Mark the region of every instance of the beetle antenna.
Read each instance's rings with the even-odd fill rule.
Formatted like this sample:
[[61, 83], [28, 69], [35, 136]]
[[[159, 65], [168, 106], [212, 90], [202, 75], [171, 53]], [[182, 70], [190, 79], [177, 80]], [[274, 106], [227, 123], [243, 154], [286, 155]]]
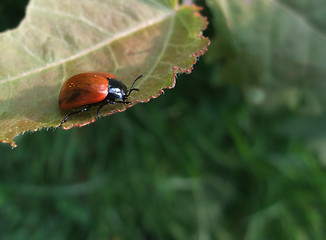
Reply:
[[143, 75], [139, 75], [134, 81], [131, 87], [128, 91], [127, 96], [126, 94], [127, 98], [129, 96], [131, 92], [137, 90], [135, 91], [139, 91], [139, 89], [135, 88], [134, 87], [135, 84], [142, 76]]

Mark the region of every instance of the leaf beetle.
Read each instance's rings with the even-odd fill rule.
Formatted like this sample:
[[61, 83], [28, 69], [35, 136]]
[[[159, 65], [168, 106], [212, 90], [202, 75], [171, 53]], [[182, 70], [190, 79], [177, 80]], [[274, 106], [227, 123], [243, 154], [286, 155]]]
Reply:
[[59, 108], [62, 110], [67, 110], [79, 107], [84, 107], [80, 110], [71, 112], [65, 116], [61, 123], [61, 126], [72, 115], [89, 110], [92, 106], [97, 105], [97, 118], [100, 118], [100, 111], [103, 106], [109, 103], [112, 104], [119, 103], [130, 104], [128, 98], [132, 91], [139, 91], [139, 89], [133, 87], [135, 84], [143, 75], [138, 76], [134, 81], [132, 85], [129, 89], [111, 73], [99, 72], [87, 72], [75, 75], [66, 80], [62, 86], [59, 95]]

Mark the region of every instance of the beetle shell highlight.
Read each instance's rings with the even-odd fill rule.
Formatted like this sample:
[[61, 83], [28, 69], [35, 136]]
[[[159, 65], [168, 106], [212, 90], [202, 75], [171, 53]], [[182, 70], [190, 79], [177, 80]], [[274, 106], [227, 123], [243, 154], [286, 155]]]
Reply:
[[59, 95], [59, 105], [60, 109], [65, 110], [74, 108], [79, 107], [85, 105], [92, 104], [100, 102], [106, 98], [108, 94], [109, 90], [109, 79], [117, 79], [114, 75], [110, 73], [100, 72], [88, 72], [78, 74], [71, 77], [65, 82], [61, 88]]

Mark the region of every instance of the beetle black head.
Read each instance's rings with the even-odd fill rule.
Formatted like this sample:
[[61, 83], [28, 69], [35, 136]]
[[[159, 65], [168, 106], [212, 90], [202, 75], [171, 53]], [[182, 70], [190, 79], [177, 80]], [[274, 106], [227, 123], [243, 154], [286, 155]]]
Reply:
[[122, 103], [131, 103], [129, 102], [128, 101], [128, 97], [131, 93], [133, 91], [139, 91], [139, 89], [135, 88], [134, 89], [135, 82], [143, 76], [141, 75], [136, 78], [131, 87], [128, 91], [127, 87], [119, 80], [115, 79], [108, 79], [109, 81], [109, 87], [108, 94], [106, 98], [109, 102], [114, 103], [118, 103], [119, 101]]

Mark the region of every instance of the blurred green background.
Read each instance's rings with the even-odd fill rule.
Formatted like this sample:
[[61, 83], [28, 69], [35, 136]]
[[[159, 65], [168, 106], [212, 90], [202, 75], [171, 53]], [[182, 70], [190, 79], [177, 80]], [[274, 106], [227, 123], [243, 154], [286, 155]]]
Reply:
[[[88, 126], [67, 131], [50, 129], [34, 133], [27, 133], [16, 138], [18, 148], [12, 150], [8, 144], [0, 144], [0, 239], [142, 239], [147, 240], [170, 239], [198, 239], [202, 240], [217, 239], [324, 239], [326, 235], [326, 179], [324, 158], [314, 150], [317, 145], [323, 147], [323, 141], [313, 143], [305, 141], [308, 136], [324, 136], [324, 114], [310, 117], [286, 107], [263, 109], [254, 104], [243, 89], [243, 83], [234, 81], [228, 85], [220, 72], [225, 64], [222, 58], [216, 59], [208, 53], [215, 50], [214, 40], [224, 31], [216, 32], [216, 19], [212, 19], [212, 9], [208, 8], [205, 1], [197, 1], [204, 8], [203, 13], [211, 23], [204, 34], [212, 39], [212, 46], [208, 52], [195, 66], [192, 74], [179, 76], [175, 90], [165, 90], [164, 95], [145, 104], [139, 104], [124, 112], [99, 120]], [[0, 4], [0, 26], [3, 31], [17, 26], [23, 17], [27, 0], [14, 1], [2, 0]]]

